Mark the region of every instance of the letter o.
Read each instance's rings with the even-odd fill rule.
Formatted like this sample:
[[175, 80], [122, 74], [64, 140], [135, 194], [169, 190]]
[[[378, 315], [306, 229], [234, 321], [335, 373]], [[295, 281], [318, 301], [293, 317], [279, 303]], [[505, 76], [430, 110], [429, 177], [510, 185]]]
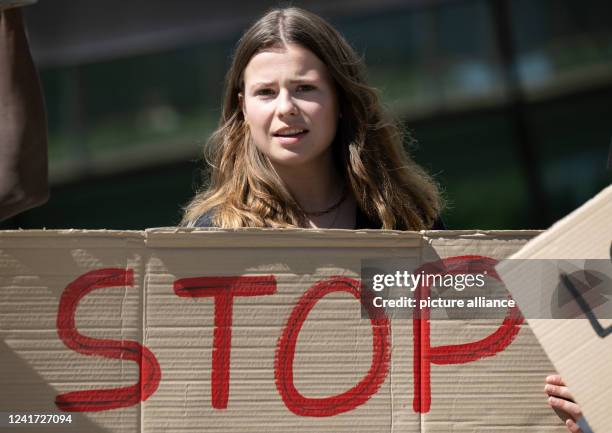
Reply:
[[[389, 341], [390, 327], [389, 320], [381, 312], [374, 309], [370, 299], [365, 299], [360, 296], [361, 286], [357, 280], [344, 277], [333, 277], [318, 282], [305, 292], [293, 310], [278, 341], [275, 362], [275, 382], [280, 395], [288, 409], [299, 416], [324, 417], [333, 416], [353, 409], [367, 402], [371, 396], [375, 394], [386, 378], [388, 372], [391, 353]], [[349, 293], [359, 300], [368, 313], [372, 327], [373, 339], [373, 350], [371, 366], [368, 372], [357, 385], [342, 393], [334, 396], [322, 398], [312, 398], [304, 397], [295, 387], [293, 377], [293, 365], [298, 335], [309, 313], [320, 299], [331, 292], [345, 292]]]

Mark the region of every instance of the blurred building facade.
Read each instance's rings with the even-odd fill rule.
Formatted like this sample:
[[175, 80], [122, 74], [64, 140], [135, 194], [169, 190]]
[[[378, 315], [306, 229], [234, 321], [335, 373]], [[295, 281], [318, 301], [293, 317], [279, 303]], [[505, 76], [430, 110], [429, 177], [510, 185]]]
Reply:
[[[612, 3], [605, 0], [414, 0], [342, 0], [292, 3], [320, 14], [334, 24], [366, 59], [371, 83], [379, 88], [387, 107], [403, 122], [413, 138], [406, 143], [415, 159], [437, 177], [449, 202], [444, 218], [451, 228], [545, 228], [609, 184], [612, 176], [606, 167], [612, 131]], [[218, 120], [224, 74], [234, 46], [244, 28], [276, 3], [260, 1], [190, 1], [41, 0], [39, 5], [27, 9], [26, 14], [33, 54], [41, 73], [49, 118], [52, 195], [48, 204], [6, 221], [1, 228], [96, 228], [137, 229], [178, 224], [181, 209], [200, 182], [200, 149]]]

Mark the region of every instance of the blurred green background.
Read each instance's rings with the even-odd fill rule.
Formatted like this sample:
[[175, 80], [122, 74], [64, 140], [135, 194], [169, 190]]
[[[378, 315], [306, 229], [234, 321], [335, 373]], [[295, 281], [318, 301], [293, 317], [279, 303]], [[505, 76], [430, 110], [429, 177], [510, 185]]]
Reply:
[[[366, 1], [292, 2], [323, 16], [335, 25], [367, 61], [371, 83], [379, 88], [387, 107], [402, 120], [415, 141], [406, 143], [415, 159], [437, 177], [449, 204], [443, 216], [449, 228], [514, 229], [545, 228], [611, 183], [612, 172], [605, 169], [612, 136], [612, 3], [608, 0], [472, 0], [422, 1]], [[27, 9], [26, 14], [33, 54], [41, 75], [49, 117], [51, 198], [47, 204], [5, 221], [0, 228], [83, 228], [133, 229], [177, 225], [182, 209], [201, 182], [201, 148], [217, 121], [224, 75], [233, 48], [244, 28], [276, 2], [138, 1], [127, 2], [54, 0]]]

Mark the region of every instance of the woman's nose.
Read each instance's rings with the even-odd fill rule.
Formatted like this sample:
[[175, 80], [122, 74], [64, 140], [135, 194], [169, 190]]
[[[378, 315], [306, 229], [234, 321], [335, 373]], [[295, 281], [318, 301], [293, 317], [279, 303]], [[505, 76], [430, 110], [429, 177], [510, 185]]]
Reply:
[[278, 98], [278, 102], [277, 111], [280, 116], [286, 116], [297, 115], [299, 110], [290, 92], [286, 91], [280, 91]]

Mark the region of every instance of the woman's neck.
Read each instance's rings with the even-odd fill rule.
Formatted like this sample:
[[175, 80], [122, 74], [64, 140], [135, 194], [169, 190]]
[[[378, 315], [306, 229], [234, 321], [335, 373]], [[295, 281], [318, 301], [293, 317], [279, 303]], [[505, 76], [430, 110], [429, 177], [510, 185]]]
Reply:
[[306, 227], [315, 228], [331, 228], [354, 229], [356, 221], [356, 203], [351, 193], [347, 194], [345, 182], [334, 166], [332, 159], [330, 154], [327, 159], [310, 164], [296, 167], [279, 166], [275, 169], [308, 218]]
[[317, 161], [316, 163], [301, 165], [297, 167], [276, 165], [275, 169], [295, 199], [303, 210], [307, 213], [317, 213], [329, 208], [338, 202], [343, 195], [345, 186], [342, 178], [335, 168], [330, 154], [329, 157], [323, 157], [325, 161]]

